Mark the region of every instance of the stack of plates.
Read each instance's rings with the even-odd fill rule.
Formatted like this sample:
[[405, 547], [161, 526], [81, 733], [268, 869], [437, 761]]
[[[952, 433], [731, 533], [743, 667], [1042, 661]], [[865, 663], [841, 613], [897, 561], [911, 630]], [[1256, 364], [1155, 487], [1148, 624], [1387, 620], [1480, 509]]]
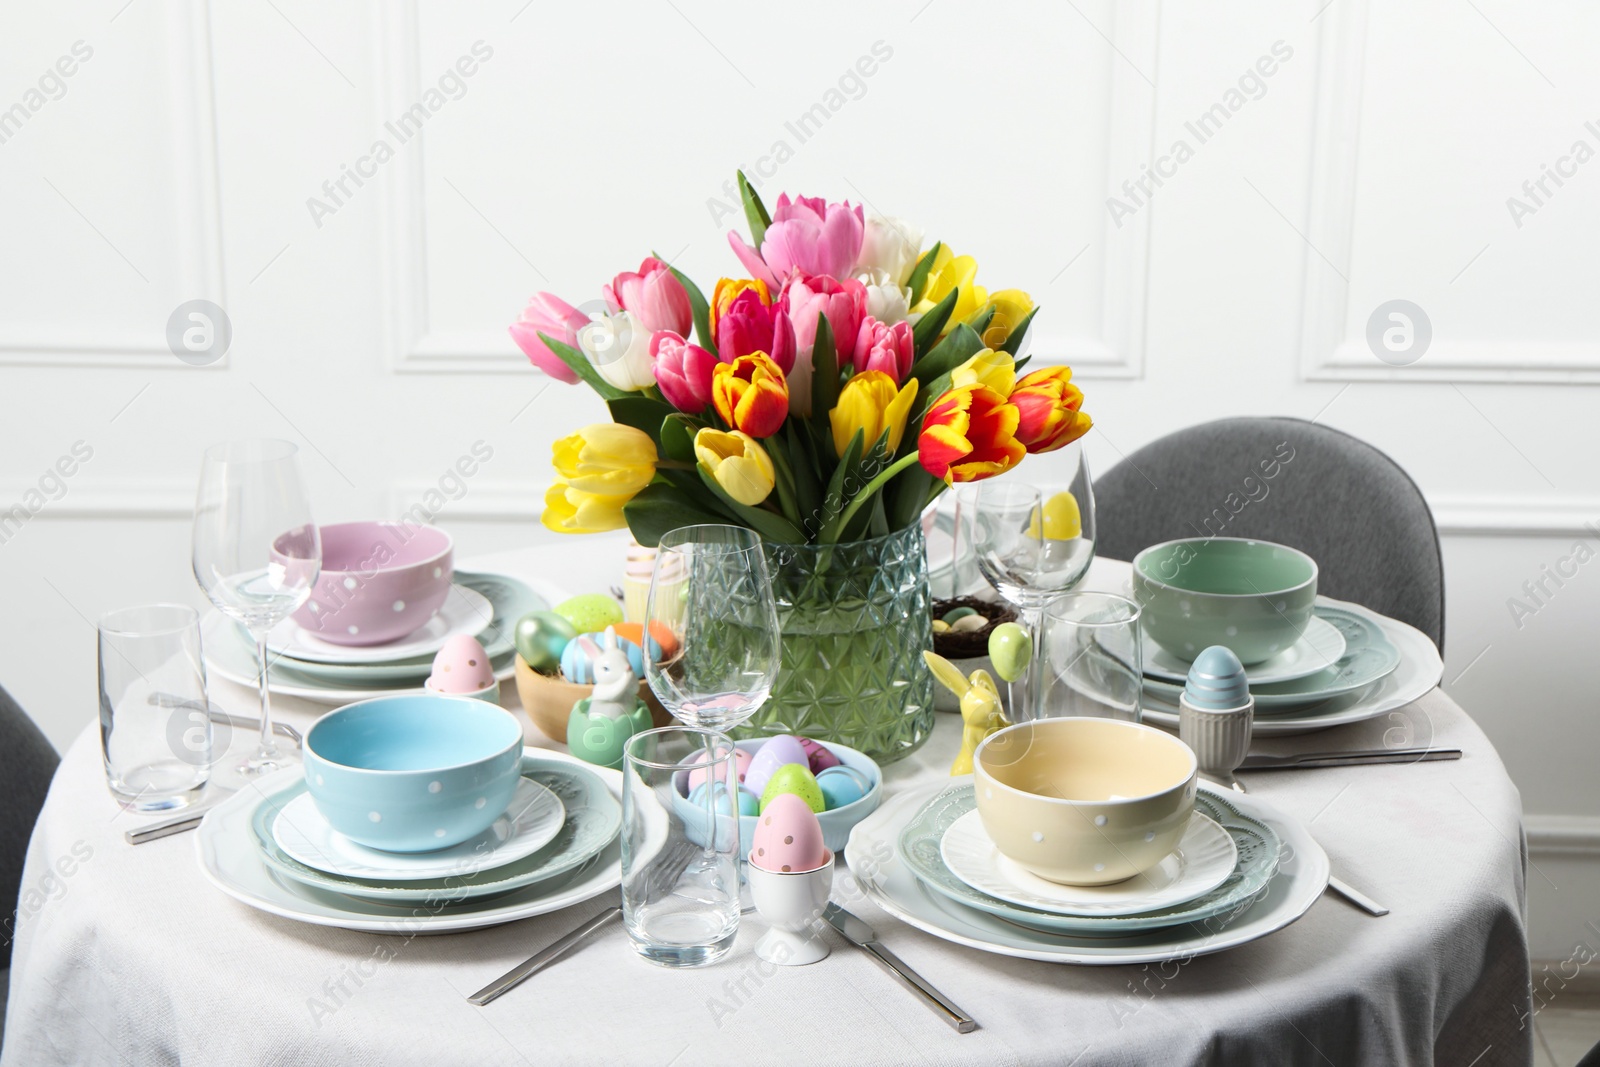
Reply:
[[[1301, 733], [1382, 716], [1419, 698], [1436, 686], [1442, 676], [1442, 661], [1432, 641], [1413, 627], [1351, 603], [1318, 596], [1311, 625], [1296, 645], [1264, 662], [1245, 668], [1256, 711], [1254, 735], [1277, 735]], [[1188, 664], [1159, 648], [1144, 636], [1143, 720], [1172, 728], [1178, 725], [1178, 698], [1184, 687]]]
[[978, 820], [971, 777], [898, 796], [855, 828], [845, 852], [852, 872], [880, 906], [903, 921], [948, 940], [1002, 954], [1056, 962], [1091, 964], [1132, 964], [1205, 954], [1242, 944], [1288, 925], [1304, 913], [1324, 890], [1328, 876], [1328, 859], [1301, 825], [1252, 796], [1199, 790], [1195, 815], [1177, 850], [1146, 874], [1107, 887], [1062, 886], [1031, 875], [1000, 855]]
[[560, 753], [524, 756], [521, 782], [510, 809], [485, 834], [449, 849], [415, 854], [386, 852], [359, 845], [333, 830], [312, 803], [300, 768], [290, 769], [251, 785], [206, 814], [196, 837], [201, 865], [208, 879], [233, 897], [269, 913], [314, 924], [380, 932], [440, 932], [478, 928], [549, 912], [585, 900], [620, 884], [620, 772], [592, 767]]
[[[490, 655], [497, 680], [513, 674], [515, 622], [529, 611], [547, 609], [548, 603], [526, 584], [507, 576], [457, 571], [450, 595], [430, 622], [408, 635], [385, 645], [358, 647], [330, 644], [299, 626], [293, 619], [286, 619], [271, 631], [267, 640], [271, 663], [269, 686], [273, 693], [325, 703], [342, 704], [373, 697], [420, 691], [431, 670], [433, 657], [450, 638], [463, 634], [476, 637]], [[212, 610], [205, 619], [203, 644], [209, 672], [252, 689], [256, 684], [256, 656], [253, 640], [243, 627]]]

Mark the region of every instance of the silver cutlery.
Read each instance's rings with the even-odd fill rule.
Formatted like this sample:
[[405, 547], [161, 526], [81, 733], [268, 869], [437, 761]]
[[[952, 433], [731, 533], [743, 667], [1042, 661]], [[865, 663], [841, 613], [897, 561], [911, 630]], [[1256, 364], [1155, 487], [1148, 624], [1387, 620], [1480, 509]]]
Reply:
[[[233, 715], [224, 711], [215, 704], [208, 702], [206, 708], [207, 716], [212, 722], [226, 724], [236, 728], [251, 730], [260, 730], [259, 719]], [[151, 705], [167, 708], [186, 708], [200, 711], [200, 704], [195, 701], [189, 701], [164, 693], [152, 693], [147, 700]], [[275, 721], [273, 725], [273, 733], [291, 740], [298, 747], [302, 747], [302, 735], [293, 726]]]
[[1273, 770], [1347, 766], [1369, 764], [1392, 764], [1461, 759], [1463, 751], [1453, 748], [1411, 748], [1407, 749], [1379, 749], [1313, 753], [1288, 755], [1250, 754], [1237, 770]]
[[130, 845], [138, 845], [170, 836], [196, 827], [210, 808], [208, 807], [188, 811], [178, 816], [135, 830], [130, 830], [125, 833], [125, 838]]
[[512, 989], [545, 967], [559, 960], [589, 936], [623, 914], [621, 907], [614, 905], [602, 911], [518, 965], [468, 998], [471, 1003], [480, 1006], [486, 1005]]
[[834, 903], [829, 903], [823, 917], [853, 945], [869, 954], [903, 984], [918, 995], [959, 1033], [970, 1033], [978, 1028], [978, 1024], [969, 1016], [879, 942], [872, 927], [852, 913]]
[[1360, 909], [1374, 916], [1380, 917], [1389, 914], [1389, 909], [1350, 886], [1337, 877], [1330, 876], [1327, 887]]

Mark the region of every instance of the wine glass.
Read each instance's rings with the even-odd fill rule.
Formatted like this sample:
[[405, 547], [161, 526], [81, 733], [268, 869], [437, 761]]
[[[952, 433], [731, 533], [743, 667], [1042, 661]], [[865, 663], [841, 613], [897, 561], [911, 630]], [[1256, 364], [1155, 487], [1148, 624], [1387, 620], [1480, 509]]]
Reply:
[[646, 657], [646, 676], [652, 690], [664, 706], [685, 724], [726, 732], [750, 718], [766, 699], [776, 681], [781, 659], [781, 635], [773, 590], [761, 539], [752, 529], [722, 525], [699, 525], [672, 530], [660, 539], [646, 609], [646, 627], [665, 646], [662, 658]]
[[979, 570], [990, 584], [1018, 610], [1035, 646], [1032, 659], [1013, 712], [1021, 720], [1037, 714], [1044, 609], [1054, 598], [1076, 586], [1085, 577], [1094, 558], [1095, 516], [1087, 465], [1080, 448], [1071, 445], [1069, 480], [1063, 485], [1038, 486], [1003, 482], [986, 482], [967, 488], [957, 497], [961, 524], [977, 558]]
[[267, 632], [307, 601], [321, 568], [321, 547], [296, 458], [297, 446], [282, 440], [245, 440], [214, 445], [205, 452], [198, 492], [192, 536], [192, 569], [198, 583], [218, 610], [245, 626], [255, 640], [259, 672], [260, 730], [257, 752], [237, 768], [245, 776], [265, 774], [286, 764], [272, 730], [268, 681]]

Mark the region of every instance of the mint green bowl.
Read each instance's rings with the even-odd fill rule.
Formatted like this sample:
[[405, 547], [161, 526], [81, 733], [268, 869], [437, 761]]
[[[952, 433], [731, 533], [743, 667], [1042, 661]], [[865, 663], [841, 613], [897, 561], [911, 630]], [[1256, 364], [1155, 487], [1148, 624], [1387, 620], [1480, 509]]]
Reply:
[[1228, 646], [1246, 666], [1259, 663], [1291, 647], [1302, 635], [1312, 616], [1317, 590], [1318, 568], [1311, 556], [1290, 547], [1266, 541], [1232, 538], [1193, 538], [1167, 542], [1144, 549], [1133, 560], [1133, 592], [1142, 609], [1141, 618], [1145, 632], [1162, 649], [1184, 660], [1190, 660], [1211, 644]]

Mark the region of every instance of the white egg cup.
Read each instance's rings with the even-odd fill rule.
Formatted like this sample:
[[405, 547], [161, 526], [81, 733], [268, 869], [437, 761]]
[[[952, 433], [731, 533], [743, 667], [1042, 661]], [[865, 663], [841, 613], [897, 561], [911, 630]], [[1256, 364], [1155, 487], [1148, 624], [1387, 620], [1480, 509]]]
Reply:
[[492, 685], [481, 690], [457, 693], [447, 693], [434, 687], [430, 678], [424, 682], [424, 689], [428, 694], [438, 696], [453, 696], [471, 698], [482, 700], [495, 704], [500, 704], [500, 683], [497, 679]]
[[819, 920], [829, 901], [835, 861], [833, 852], [829, 851], [825, 864], [810, 871], [796, 872], [776, 872], [763, 869], [752, 860], [747, 865], [749, 885], [756, 910], [771, 926], [755, 946], [755, 954], [764, 961], [783, 966], [802, 966], [822, 961], [831, 950], [820, 934]]

